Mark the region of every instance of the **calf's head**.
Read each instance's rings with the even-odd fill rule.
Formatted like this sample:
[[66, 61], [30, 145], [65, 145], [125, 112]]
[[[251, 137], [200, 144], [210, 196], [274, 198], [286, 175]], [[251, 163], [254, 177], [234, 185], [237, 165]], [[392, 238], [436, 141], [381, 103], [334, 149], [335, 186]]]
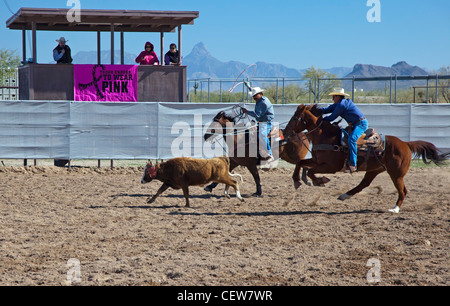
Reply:
[[158, 164], [154, 166], [153, 165], [151, 161], [149, 161], [145, 167], [144, 169], [144, 173], [142, 178], [141, 181], [142, 184], [151, 182], [154, 178], [156, 178], [159, 166]]

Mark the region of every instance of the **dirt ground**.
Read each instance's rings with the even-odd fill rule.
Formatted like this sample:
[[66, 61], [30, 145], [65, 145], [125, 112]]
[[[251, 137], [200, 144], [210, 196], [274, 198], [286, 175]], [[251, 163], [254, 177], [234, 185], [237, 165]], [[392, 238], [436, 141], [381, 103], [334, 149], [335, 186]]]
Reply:
[[[185, 208], [182, 191], [169, 189], [151, 205], [146, 204], [147, 197], [155, 193], [161, 184], [158, 180], [143, 186], [140, 182], [143, 168], [104, 168], [8, 167], [0, 167], [0, 285], [69, 285], [68, 272], [72, 276], [70, 258], [79, 261], [80, 285], [348, 285], [370, 285], [369, 280], [380, 280], [379, 285], [449, 285], [450, 181], [450, 168], [415, 168], [405, 177], [409, 193], [399, 215], [387, 211], [395, 205], [397, 194], [387, 173], [379, 175], [370, 187], [351, 199], [341, 203], [336, 197], [354, 187], [362, 178], [362, 173], [327, 175], [332, 181], [324, 188], [303, 185], [295, 192], [291, 181], [292, 169], [275, 169], [261, 173], [264, 197], [260, 198], [249, 197], [256, 189], [248, 171], [241, 168], [234, 171], [243, 175], [242, 193], [247, 196], [243, 204], [232, 193], [232, 199], [223, 198], [223, 186], [219, 186], [212, 194], [206, 194], [201, 187], [191, 187], [191, 208]], [[380, 265], [371, 266], [374, 261]]]

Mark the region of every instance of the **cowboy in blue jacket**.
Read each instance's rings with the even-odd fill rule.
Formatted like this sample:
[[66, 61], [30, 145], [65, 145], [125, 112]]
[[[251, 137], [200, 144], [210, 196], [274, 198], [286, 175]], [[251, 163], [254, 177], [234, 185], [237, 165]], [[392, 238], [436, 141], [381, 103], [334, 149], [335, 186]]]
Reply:
[[249, 111], [243, 107], [243, 112], [256, 119], [258, 123], [259, 127], [259, 135], [260, 143], [262, 144], [266, 143], [266, 146], [260, 146], [260, 151], [261, 159], [267, 161], [267, 163], [274, 161], [274, 159], [271, 148], [270, 143], [268, 136], [271, 131], [272, 127], [272, 122], [274, 118], [274, 109], [272, 104], [268, 98], [263, 95], [263, 90], [258, 87], [253, 87], [249, 93], [252, 96], [256, 103], [254, 111]]
[[348, 170], [352, 173], [357, 171], [357, 141], [364, 133], [368, 128], [368, 121], [352, 100], [347, 98], [349, 95], [345, 93], [343, 88], [336, 88], [328, 95], [332, 97], [334, 103], [326, 108], [322, 109], [323, 114], [331, 113], [332, 114], [322, 119], [329, 122], [336, 120], [339, 116], [346, 120], [349, 125], [353, 127], [353, 130], [348, 139], [349, 151], [349, 155]]

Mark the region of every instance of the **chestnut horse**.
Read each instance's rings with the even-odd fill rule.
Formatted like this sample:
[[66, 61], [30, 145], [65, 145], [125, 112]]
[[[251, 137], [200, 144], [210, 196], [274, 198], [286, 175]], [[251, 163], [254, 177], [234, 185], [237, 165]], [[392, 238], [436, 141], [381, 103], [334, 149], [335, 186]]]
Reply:
[[[256, 185], [256, 191], [252, 196], [262, 196], [262, 191], [258, 169], [259, 158], [255, 156], [256, 151], [251, 154], [252, 150], [249, 139], [245, 138], [248, 133], [238, 131], [233, 127], [229, 130], [230, 124], [236, 120], [231, 115], [221, 111], [214, 117], [213, 122], [208, 129], [204, 136], [205, 141], [216, 135], [223, 135], [225, 142], [229, 136], [234, 137], [234, 148], [229, 148], [230, 156], [230, 173], [236, 166], [244, 166], [249, 170], [253, 177]], [[279, 147], [279, 157], [292, 164], [296, 164], [300, 161], [304, 159], [308, 152], [309, 146], [309, 141], [303, 133], [296, 133], [292, 130], [286, 129], [279, 131], [279, 136], [283, 135], [287, 142], [286, 144]], [[299, 174], [300, 168], [296, 165], [296, 170], [293, 177], [294, 183], [300, 180]], [[304, 167], [302, 177], [305, 184], [309, 184], [306, 175], [306, 170]], [[213, 183], [205, 188], [206, 191], [210, 191], [217, 186], [217, 183]], [[243, 144], [246, 148], [238, 148]], [[238, 155], [240, 152], [245, 152], [245, 154]]]
[[[338, 199], [343, 201], [350, 198], [370, 185], [376, 176], [382, 172], [387, 171], [393, 182], [398, 192], [398, 199], [394, 208], [388, 211], [398, 213], [407, 193], [407, 190], [404, 183], [404, 178], [408, 171], [411, 163], [412, 153], [420, 155], [425, 163], [430, 163], [428, 159], [439, 165], [449, 153], [439, 155], [437, 148], [432, 143], [421, 141], [405, 142], [394, 136], [385, 136], [385, 151], [380, 155], [374, 153], [358, 156], [358, 170], [367, 171], [360, 184], [351, 190], [341, 195]], [[312, 179], [314, 186], [322, 186], [330, 180], [326, 177], [318, 178], [314, 175], [317, 173], [335, 173], [340, 171], [344, 168], [348, 153], [341, 150], [325, 149], [329, 147], [339, 148], [341, 144], [341, 130], [339, 126], [323, 121], [321, 116], [314, 115], [317, 105], [310, 106], [300, 105], [286, 127], [298, 132], [308, 130], [307, 134], [313, 145], [312, 158], [307, 160], [302, 160], [297, 163], [297, 167], [308, 167], [308, 176]], [[315, 150], [314, 147], [320, 144], [319, 149]], [[300, 187], [297, 183], [296, 188]]]

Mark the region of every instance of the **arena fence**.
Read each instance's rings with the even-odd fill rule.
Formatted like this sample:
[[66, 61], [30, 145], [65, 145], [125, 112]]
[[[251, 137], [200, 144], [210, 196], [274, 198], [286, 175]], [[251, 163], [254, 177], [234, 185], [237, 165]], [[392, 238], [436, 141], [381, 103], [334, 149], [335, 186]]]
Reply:
[[[248, 91], [244, 82], [251, 82], [252, 86], [258, 86], [265, 89], [265, 93], [274, 104], [325, 102], [329, 99], [328, 94], [334, 87], [342, 87], [351, 95], [351, 99], [356, 103], [388, 103], [392, 104], [403, 103], [411, 103], [415, 101], [422, 103], [449, 103], [450, 75], [427, 75], [421, 76], [405, 75], [391, 75], [389, 76], [365, 77], [355, 77], [316, 78], [308, 81], [303, 78], [285, 77], [266, 77], [244, 78], [239, 80], [222, 78], [212, 78], [192, 79], [187, 81], [188, 95], [187, 102], [236, 102], [251, 102], [252, 98], [248, 96]], [[414, 87], [421, 88], [420, 96], [416, 97]], [[236, 82], [241, 85], [235, 87]], [[228, 91], [232, 89], [232, 94]]]
[[[209, 157], [211, 150], [207, 146], [222, 146], [221, 142], [207, 145], [203, 140], [203, 133], [214, 116], [221, 110], [229, 110], [237, 104], [187, 103], [103, 103], [60, 101], [1, 101], [0, 106], [0, 158], [7, 159], [112, 159], [122, 160], [145, 159], [168, 159], [181, 154], [197, 157]], [[450, 151], [450, 104], [427, 104], [423, 105], [407, 104], [361, 104], [359, 106], [367, 118], [371, 127], [375, 128], [384, 135], [394, 135], [405, 141], [422, 140], [431, 142], [444, 152]], [[285, 126], [296, 110], [297, 104], [275, 105], [276, 120], [281, 128]], [[246, 104], [247, 108], [253, 109], [254, 105]]]

